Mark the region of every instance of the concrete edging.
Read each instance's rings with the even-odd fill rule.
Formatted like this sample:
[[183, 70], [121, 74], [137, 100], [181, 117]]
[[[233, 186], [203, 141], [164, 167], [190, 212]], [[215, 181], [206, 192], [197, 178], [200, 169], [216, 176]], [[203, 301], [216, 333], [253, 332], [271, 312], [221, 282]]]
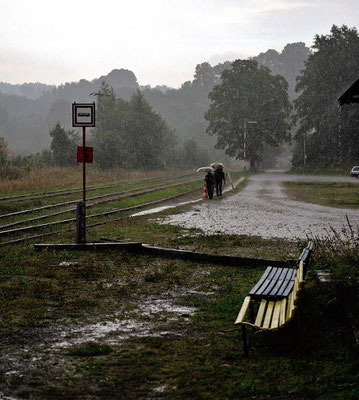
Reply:
[[204, 253], [200, 253], [191, 251], [158, 247], [138, 242], [127, 242], [113, 241], [102, 239], [102, 242], [98, 242], [79, 244], [75, 243], [71, 244], [34, 244], [35, 249], [40, 251], [45, 250], [55, 250], [59, 251], [68, 250], [79, 250], [83, 251], [90, 250], [125, 250], [143, 254], [147, 254], [169, 258], [175, 258], [188, 261], [203, 262], [207, 262], [215, 264], [256, 267], [254, 266], [274, 266], [285, 267], [293, 260], [285, 261], [271, 260], [224, 255], [220, 255]]

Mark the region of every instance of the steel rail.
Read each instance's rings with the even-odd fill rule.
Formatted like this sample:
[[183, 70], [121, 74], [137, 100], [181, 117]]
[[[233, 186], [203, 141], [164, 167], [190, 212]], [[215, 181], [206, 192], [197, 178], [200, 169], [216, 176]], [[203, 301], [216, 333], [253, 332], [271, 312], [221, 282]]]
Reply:
[[[47, 205], [30, 209], [18, 211], [1, 215], [0, 214], [0, 219], [6, 218], [32, 213], [38, 211], [46, 210], [52, 208], [56, 208], [78, 203], [81, 200], [77, 199], [76, 200], [72, 200], [65, 202]], [[138, 192], [140, 195], [142, 191], [146, 193], [146, 190], [148, 190], [148, 186], [144, 188], [131, 189], [124, 191], [106, 194], [97, 196], [90, 197], [86, 200], [94, 200], [98, 199], [111, 197], [120, 196], [124, 194], [134, 192]], [[175, 185], [169, 185], [165, 183], [154, 186], [148, 193], [158, 188], [179, 186], [184, 184], [193, 183], [199, 179], [194, 179], [174, 184]], [[92, 207], [91, 203], [88, 207]], [[96, 204], [101, 204], [100, 202]]]
[[[20, 195], [4, 197], [0, 198], [0, 202], [10, 203], [14, 202], [18, 202], [36, 199], [40, 197], [42, 198], [47, 197], [54, 197], [69, 194], [78, 193], [82, 192], [82, 188], [75, 188], [71, 189], [62, 189], [50, 191], [46, 191], [37, 193], [27, 193]], [[110, 184], [104, 185], [90, 185], [86, 188], [86, 192], [100, 190], [113, 187], [117, 187], [129, 185], [140, 184], [154, 181], [169, 180], [175, 178], [184, 178], [195, 174], [186, 174], [184, 175], [178, 175], [166, 177], [149, 178], [141, 180], [124, 182], [120, 181], [116, 181]]]
[[[203, 187], [199, 187], [194, 189], [172, 196], [162, 199], [156, 200], [138, 205], [124, 208], [116, 210], [112, 210], [107, 212], [96, 214], [86, 216], [86, 218], [92, 218], [100, 216], [105, 216], [113, 214], [136, 210], [147, 207], [159, 204], [168, 201], [173, 200], [180, 197], [194, 192], [202, 188]], [[5, 246], [5, 245], [21, 243], [25, 241], [39, 238], [62, 233], [76, 230], [76, 228], [68, 228], [63, 230], [43, 233], [37, 235], [24, 237], [0, 243], [0, 246]], [[125, 218], [116, 218], [109, 220], [105, 221], [87, 225], [87, 228], [99, 226], [118, 221]], [[67, 220], [59, 221], [53, 223], [47, 224], [42, 224], [41, 228], [42, 227], [63, 223], [63, 224], [74, 221], [77, 219], [75, 218]], [[22, 231], [27, 228], [32, 228], [30, 227], [24, 227], [26, 228], [21, 228], [17, 231]]]
[[[69, 219], [58, 221], [51, 222], [46, 224], [42, 224], [32, 225], [27, 227], [12, 229], [4, 230], [0, 231], [0, 236], [8, 235], [12, 233], [21, 232], [21, 231], [38, 229], [42, 227], [54, 225], [69, 222], [77, 219]], [[27, 223], [42, 219], [49, 218], [49, 217], [64, 214], [76, 210], [76, 208], [72, 208], [57, 213], [49, 214], [35, 218], [21, 221], [14, 223], [2, 226], [1, 229], [6, 227], [7, 228], [14, 226], [13, 224]], [[121, 197], [121, 201], [122, 200], [147, 194], [152, 193], [158, 191], [162, 189], [162, 185], [158, 185], [157, 187], [150, 190], [138, 192], [133, 194], [129, 196]], [[87, 209], [88, 208], [114, 201], [119, 199], [109, 199], [97, 202], [87, 205]], [[168, 187], [175, 187], [183, 185], [183, 183], [178, 183], [171, 186], [165, 186]], [[107, 212], [98, 214], [99, 215], [112, 214], [112, 211]], [[198, 190], [199, 188], [193, 189]]]

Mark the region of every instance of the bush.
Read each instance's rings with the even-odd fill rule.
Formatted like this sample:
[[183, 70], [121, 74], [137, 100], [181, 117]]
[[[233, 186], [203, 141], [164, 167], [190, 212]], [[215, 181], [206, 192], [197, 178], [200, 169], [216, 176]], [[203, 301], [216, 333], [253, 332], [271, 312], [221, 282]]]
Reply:
[[7, 165], [6, 166], [0, 167], [0, 176], [2, 179], [15, 180], [20, 179], [26, 176], [29, 173], [23, 168], [15, 166]]

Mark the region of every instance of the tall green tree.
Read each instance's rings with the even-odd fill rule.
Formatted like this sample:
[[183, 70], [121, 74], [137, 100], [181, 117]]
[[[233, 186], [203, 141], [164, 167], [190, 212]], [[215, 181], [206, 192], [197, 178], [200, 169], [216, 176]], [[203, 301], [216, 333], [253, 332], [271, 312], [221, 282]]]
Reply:
[[50, 131], [50, 135], [52, 139], [50, 147], [55, 165], [65, 167], [72, 166], [76, 165], [76, 155], [77, 147], [79, 140], [79, 136], [75, 131], [71, 130], [66, 130], [59, 124], [61, 123], [56, 123], [55, 127]]
[[140, 91], [135, 92], [129, 101], [116, 98], [114, 90], [103, 84], [98, 97], [97, 125], [93, 135], [95, 161], [103, 168], [123, 168], [152, 170], [167, 167], [171, 160], [171, 152], [175, 144], [175, 134], [160, 115], [154, 112]]
[[159, 114], [154, 112], [152, 108], [145, 99], [141, 92], [137, 91], [132, 97], [129, 103], [129, 116], [126, 133], [126, 149], [129, 156], [129, 164], [132, 168], [136, 168], [148, 170], [161, 169], [166, 166], [167, 155], [175, 143], [175, 138], [174, 133], [170, 128], [165, 121]]
[[359, 141], [358, 131], [359, 109], [357, 104], [343, 106], [339, 109], [338, 102], [338, 97], [355, 81], [359, 78], [359, 37], [356, 28], [349, 28], [344, 25], [340, 27], [333, 25], [329, 35], [316, 35], [313, 46], [313, 52], [305, 63], [305, 67], [298, 79], [296, 90], [301, 93], [295, 103], [296, 114], [295, 121], [299, 126], [296, 138], [297, 145], [294, 152], [293, 161], [294, 166], [303, 166], [305, 158], [309, 167], [320, 167], [324, 168], [346, 164], [358, 163], [359, 157]]
[[236, 60], [230, 69], [223, 70], [220, 84], [215, 86], [209, 97], [212, 102], [205, 116], [209, 123], [207, 130], [208, 134], [217, 136], [217, 148], [225, 149], [227, 154], [238, 159], [243, 157], [244, 145], [244, 120], [256, 121], [256, 125], [247, 126], [248, 130], [246, 155], [253, 166], [260, 157], [261, 152], [266, 144], [275, 148], [281, 143], [290, 139], [290, 125], [288, 120], [291, 109], [287, 92], [288, 85], [284, 78], [279, 75], [273, 76], [267, 67], [259, 66], [254, 60]]
[[267, 67], [271, 70], [273, 75], [282, 75], [287, 80], [289, 87], [288, 92], [291, 99], [297, 97], [296, 92], [295, 94], [296, 79], [303, 67], [305, 62], [310, 54], [310, 49], [302, 42], [298, 42], [296, 43], [288, 43], [280, 53], [275, 50], [271, 49], [263, 53], [261, 53], [253, 59], [259, 63], [259, 64]]

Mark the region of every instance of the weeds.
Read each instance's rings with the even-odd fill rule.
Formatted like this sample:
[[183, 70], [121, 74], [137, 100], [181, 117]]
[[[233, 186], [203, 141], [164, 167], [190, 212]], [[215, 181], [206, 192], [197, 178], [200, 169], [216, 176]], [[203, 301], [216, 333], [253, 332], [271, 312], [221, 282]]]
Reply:
[[315, 251], [314, 258], [319, 267], [325, 268], [330, 270], [337, 275], [343, 277], [351, 276], [359, 280], [359, 225], [354, 226], [346, 215], [346, 224], [342, 227], [341, 231], [338, 231], [331, 226], [327, 231], [326, 236], [322, 237], [315, 237], [314, 240]]

